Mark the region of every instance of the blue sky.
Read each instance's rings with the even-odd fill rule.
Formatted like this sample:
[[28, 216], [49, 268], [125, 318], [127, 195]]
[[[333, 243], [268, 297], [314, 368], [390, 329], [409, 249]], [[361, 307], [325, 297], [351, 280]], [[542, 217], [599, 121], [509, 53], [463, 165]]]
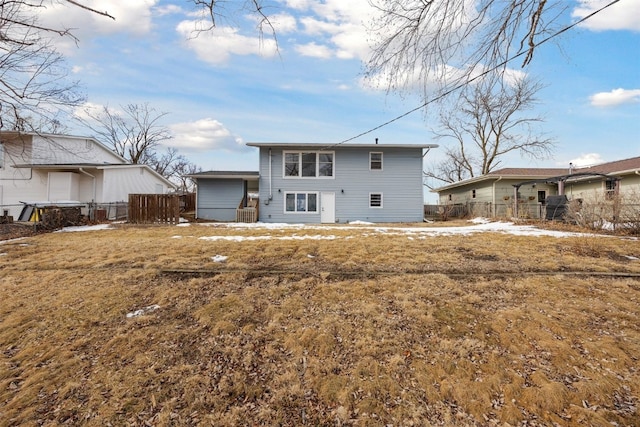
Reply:
[[[78, 9], [51, 8], [41, 15], [42, 21], [72, 26], [80, 43], [58, 42], [60, 50], [66, 54], [75, 79], [79, 80], [91, 105], [115, 108], [127, 103], [145, 103], [168, 114], [163, 121], [175, 135], [169, 144], [205, 170], [257, 170], [257, 151], [243, 145], [247, 142], [303, 142], [338, 143], [373, 128], [422, 104], [417, 95], [398, 96], [363, 83], [364, 62], [370, 54], [365, 26], [373, 11], [366, 0], [271, 0], [266, 10], [277, 30], [278, 52], [268, 32], [261, 41], [254, 18], [232, 7], [245, 2], [236, 0], [224, 3], [229, 20], [221, 19], [214, 31], [196, 35], [192, 31], [198, 19], [187, 0], [97, 0], [85, 2], [116, 17], [115, 21]], [[569, 161], [580, 166], [640, 155], [640, 0], [623, 0], [582, 25], [538, 48], [531, 65], [523, 71], [540, 79], [547, 87], [540, 92], [536, 112], [545, 117], [544, 131], [558, 142], [552, 158], [535, 161], [515, 155], [505, 158], [504, 167], [568, 167]], [[447, 140], [433, 140], [433, 112], [417, 112], [351, 142], [371, 143], [376, 138], [385, 143], [435, 143], [445, 147]], [[607, 1], [599, 0], [567, 0], [568, 9], [560, 21], [568, 25]], [[426, 161], [438, 160], [440, 148], [428, 153]]]

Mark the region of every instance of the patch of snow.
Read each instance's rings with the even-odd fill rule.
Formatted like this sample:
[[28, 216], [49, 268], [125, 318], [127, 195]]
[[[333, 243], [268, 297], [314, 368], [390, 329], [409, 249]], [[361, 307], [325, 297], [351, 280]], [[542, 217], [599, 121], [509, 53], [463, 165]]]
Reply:
[[640, 260], [640, 258], [633, 256], [625, 256], [627, 259], [632, 260]]
[[315, 256], [310, 254], [308, 254], [307, 257], [311, 259], [315, 258]]
[[214, 255], [216, 256], [211, 257], [212, 260], [217, 263], [225, 262], [228, 258], [228, 256], [218, 255]]
[[98, 225], [77, 226], [65, 227], [60, 230], [54, 232], [82, 232], [87, 231], [106, 230], [114, 228], [109, 224], [96, 224]]
[[159, 305], [155, 304], [155, 305], [148, 306], [134, 311], [126, 314], [126, 317], [129, 318], [137, 317], [154, 311], [160, 309]]
[[356, 221], [350, 221], [349, 224], [356, 225], [372, 225], [375, 223], [369, 222], [358, 220], [354, 220]]
[[[26, 238], [24, 237], [21, 237], [12, 239], [4, 240], [0, 240], [0, 245], [2, 244], [11, 243], [23, 240]], [[28, 246], [28, 244], [22, 244], [19, 246]]]
[[188, 227], [192, 224], [188, 222], [181, 222], [178, 224], [176, 224], [176, 227]]
[[476, 224], [483, 224], [491, 222], [489, 219], [481, 217], [477, 217], [467, 221]]

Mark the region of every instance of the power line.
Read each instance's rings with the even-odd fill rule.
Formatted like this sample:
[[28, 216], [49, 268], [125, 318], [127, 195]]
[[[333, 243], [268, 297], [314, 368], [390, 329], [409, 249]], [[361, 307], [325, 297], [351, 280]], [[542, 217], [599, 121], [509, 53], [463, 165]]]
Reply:
[[472, 78], [467, 79], [438, 95], [426, 101], [422, 104], [400, 115], [364, 132], [335, 144], [329, 147], [338, 146], [373, 132], [401, 119], [417, 111], [422, 109], [428, 105], [448, 96], [452, 93], [468, 85], [490, 73], [506, 65], [510, 62], [528, 53], [533, 49], [538, 47], [591, 18], [597, 14], [620, 1], [621, 0], [614, 0], [606, 5], [584, 17], [572, 24], [560, 30], [537, 43], [532, 46], [528, 50], [519, 52], [506, 60]]

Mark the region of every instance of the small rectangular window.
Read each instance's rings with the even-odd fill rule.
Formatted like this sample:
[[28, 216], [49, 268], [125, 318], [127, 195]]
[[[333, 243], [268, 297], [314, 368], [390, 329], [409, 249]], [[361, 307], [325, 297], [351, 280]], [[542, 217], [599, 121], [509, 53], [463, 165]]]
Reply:
[[605, 183], [606, 197], [609, 199], [614, 198], [617, 192], [617, 188], [616, 181], [614, 180], [606, 180]]
[[474, 190], [476, 189], [472, 190], [472, 198], [474, 198], [475, 200], [476, 196], [476, 190]]
[[370, 170], [382, 170], [382, 163], [383, 153], [381, 152], [370, 152]]
[[370, 193], [370, 207], [373, 208], [381, 208], [382, 206], [382, 194], [380, 193]]

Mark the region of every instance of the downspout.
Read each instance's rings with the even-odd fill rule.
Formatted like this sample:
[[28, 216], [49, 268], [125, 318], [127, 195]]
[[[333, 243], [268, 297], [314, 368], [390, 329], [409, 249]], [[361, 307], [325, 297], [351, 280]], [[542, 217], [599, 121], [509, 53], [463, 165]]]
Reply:
[[[93, 195], [92, 204], [95, 204], [97, 195], [96, 192], [97, 192], [96, 187], [96, 177], [93, 175], [87, 172], [81, 167], [78, 171], [92, 178], [93, 186]], [[93, 219], [95, 218], [91, 218], [94, 216], [94, 212], [90, 207], [89, 212], [89, 218]]]
[[273, 149], [269, 148], [268, 157], [269, 155], [269, 165], [268, 163], [269, 171], [269, 196], [267, 202], [264, 204], [269, 204], [273, 197], [272, 196], [272, 150]]
[[493, 216], [495, 219], [496, 215], [496, 183], [502, 180], [503, 178], [503, 176], [499, 176], [498, 179], [493, 182], [492, 187], [493, 187], [492, 192], [492, 204]]

